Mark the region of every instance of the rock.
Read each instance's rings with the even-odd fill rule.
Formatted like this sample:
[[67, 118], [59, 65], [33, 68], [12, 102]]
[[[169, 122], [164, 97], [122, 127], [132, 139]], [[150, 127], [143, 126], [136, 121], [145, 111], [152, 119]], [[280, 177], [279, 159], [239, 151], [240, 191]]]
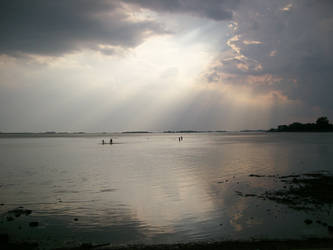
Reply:
[[8, 211], [8, 213], [13, 214], [14, 214], [15, 217], [18, 217], [22, 215], [26, 215], [26, 216], [31, 214], [32, 212], [33, 211], [29, 209], [25, 209], [22, 207], [21, 207]]
[[39, 222], [37, 222], [33, 221], [35, 222], [30, 222], [29, 225], [31, 227], [37, 227], [39, 224]]
[[254, 194], [245, 194], [245, 197], [256, 197], [258, 195]]
[[94, 248], [93, 247], [92, 243], [82, 243], [80, 247], [83, 249], [87, 248], [88, 249]]
[[1, 246], [3, 244], [8, 244], [9, 239], [9, 235], [5, 233], [1, 233], [0, 236], [0, 242]]
[[8, 222], [11, 221], [13, 221], [15, 219], [11, 216], [7, 216], [6, 219]]
[[252, 174], [250, 174], [249, 177], [266, 177], [264, 175]]
[[312, 220], [308, 219], [307, 219], [303, 221], [305, 222], [304, 223], [308, 225], [313, 223]]

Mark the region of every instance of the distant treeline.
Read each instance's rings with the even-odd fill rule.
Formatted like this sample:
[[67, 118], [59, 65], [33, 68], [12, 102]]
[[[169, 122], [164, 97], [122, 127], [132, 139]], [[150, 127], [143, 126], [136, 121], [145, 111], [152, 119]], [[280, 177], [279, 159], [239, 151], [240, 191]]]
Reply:
[[321, 117], [316, 120], [316, 123], [305, 123], [305, 124], [297, 122], [292, 123], [288, 125], [279, 125], [278, 128], [273, 128], [268, 131], [271, 132], [333, 132], [333, 124], [329, 123], [329, 121], [327, 117]]

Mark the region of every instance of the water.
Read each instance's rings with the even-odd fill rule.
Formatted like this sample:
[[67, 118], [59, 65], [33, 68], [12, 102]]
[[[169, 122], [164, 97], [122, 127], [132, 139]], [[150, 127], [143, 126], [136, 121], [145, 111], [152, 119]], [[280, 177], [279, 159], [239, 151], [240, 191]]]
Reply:
[[[85, 242], [121, 244], [144, 243], [148, 244], [199, 241], [265, 239], [297, 239], [307, 237], [330, 237], [327, 229], [318, 224], [304, 225], [304, 218], [320, 219], [333, 225], [333, 215], [318, 210], [314, 213], [293, 210], [282, 204], [276, 204], [271, 201], [254, 198], [246, 198], [236, 195], [236, 191], [258, 193], [275, 187], [280, 184], [263, 178], [250, 178], [248, 174], [284, 175], [322, 170], [333, 172], [333, 133], [217, 133], [181, 134], [185, 139], [181, 142], [177, 141], [180, 134], [155, 134], [115, 134], [108, 136], [26, 137], [0, 138], [0, 207], [1, 217], [0, 232], [5, 232], [16, 240], [37, 240], [43, 246], [71, 246]], [[7, 221], [8, 211], [20, 206], [33, 211], [31, 215], [14, 218], [14, 221]], [[112, 136], [115, 145], [101, 145], [101, 139], [107, 140]], [[33, 228], [29, 227], [30, 221], [38, 221], [40, 226]]]

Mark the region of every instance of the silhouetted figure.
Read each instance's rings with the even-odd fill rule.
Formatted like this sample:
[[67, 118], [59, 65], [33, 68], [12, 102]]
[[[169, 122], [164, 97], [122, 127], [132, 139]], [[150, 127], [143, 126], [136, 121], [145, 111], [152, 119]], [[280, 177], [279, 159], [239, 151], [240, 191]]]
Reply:
[[102, 141], [103, 146], [105, 143], [104, 138]]
[[113, 141], [111, 137], [110, 142], [110, 144], [113, 144]]
[[179, 136], [178, 139], [180, 143], [181, 138]]
[[183, 138], [181, 135], [181, 138], [180, 136], [182, 142]]

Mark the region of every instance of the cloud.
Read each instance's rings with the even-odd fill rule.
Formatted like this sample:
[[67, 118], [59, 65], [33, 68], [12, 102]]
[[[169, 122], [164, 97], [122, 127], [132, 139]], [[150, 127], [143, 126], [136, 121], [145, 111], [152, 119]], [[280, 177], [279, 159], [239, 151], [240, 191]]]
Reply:
[[258, 44], [262, 44], [262, 42], [253, 40], [251, 41], [247, 40], [243, 40], [243, 42], [245, 45], [249, 45], [253, 44], [254, 45]]
[[263, 94], [263, 92], [270, 93], [277, 92], [291, 100], [298, 100], [311, 107], [320, 107], [322, 113], [333, 115], [333, 100], [331, 96], [333, 89], [332, 81], [333, 75], [331, 68], [333, 64], [333, 31], [333, 18], [332, 14], [333, 8], [333, 1], [267, 1], [258, 0], [250, 2], [242, 1], [234, 15], [233, 23], [229, 26], [230, 30], [230, 36], [226, 43], [221, 45], [222, 51], [204, 74], [207, 81], [231, 86], [240, 85], [253, 89], [253, 93]]
[[124, 0], [128, 3], [130, 3], [159, 12], [166, 12], [173, 13], [188, 14], [196, 16], [203, 17], [219, 21], [222, 20], [230, 20], [233, 15], [233, 11], [237, 6], [239, 2], [238, 0], [208, 0], [204, 1], [198, 0], [167, 0], [169, 1], [161, 0]]
[[293, 5], [290, 3], [286, 5], [282, 8], [281, 7], [281, 11], [290, 11], [292, 9]]
[[[116, 50], [107, 46], [126, 48], [135, 47], [148, 37], [153, 35], [167, 33], [162, 25], [152, 20], [134, 20], [130, 18], [129, 12], [133, 11], [119, 1], [115, 1], [99, 0], [95, 1], [83, 0], [34, 0], [30, 1], [10, 0], [4, 0], [0, 2], [0, 14], [1, 18], [0, 27], [1, 32], [0, 47], [0, 54], [16, 55], [25, 54], [60, 55], [87, 48], [100, 51], [106, 54], [113, 54]], [[101, 50], [100, 45], [105, 45]]]
[[[48, 126], [66, 129], [70, 123], [73, 129], [79, 128], [80, 124], [86, 124], [84, 128], [93, 130], [106, 129], [110, 126], [121, 131], [127, 125], [129, 129], [145, 128], [155, 120], [157, 125], [148, 128], [200, 129], [247, 128], [274, 126], [281, 122], [289, 122], [305, 117], [312, 121], [321, 114], [333, 117], [332, 81], [333, 49], [333, 1], [317, 0], [263, 0], [243, 1], [219, 0], [204, 1], [194, 0], [99, 0], [95, 1], [81, 0], [56, 0], [13, 1], [2, 0], [0, 4], [0, 26], [1, 30], [0, 49], [1, 101], [0, 110], [3, 127], [22, 126], [44, 130]], [[68, 99], [67, 105], [59, 106], [59, 100]], [[38, 128], [36, 122], [49, 115]], [[167, 37], [149, 39], [164, 34], [173, 34]], [[177, 92], [189, 94], [183, 98], [177, 96]], [[121, 55], [103, 58], [96, 51], [104, 55]], [[100, 100], [107, 100], [102, 110]], [[88, 112], [93, 121], [86, 121]], [[134, 53], [127, 53], [130, 48], [135, 48]], [[192, 68], [193, 61], [201, 62]], [[76, 97], [86, 87], [85, 93]], [[186, 90], [178, 91], [182, 85]], [[57, 115], [48, 110], [56, 110]], [[177, 98], [186, 100], [176, 102]], [[169, 95], [164, 95], [167, 88]], [[165, 38], [172, 40], [166, 43]], [[201, 54], [206, 56], [194, 57]]]

